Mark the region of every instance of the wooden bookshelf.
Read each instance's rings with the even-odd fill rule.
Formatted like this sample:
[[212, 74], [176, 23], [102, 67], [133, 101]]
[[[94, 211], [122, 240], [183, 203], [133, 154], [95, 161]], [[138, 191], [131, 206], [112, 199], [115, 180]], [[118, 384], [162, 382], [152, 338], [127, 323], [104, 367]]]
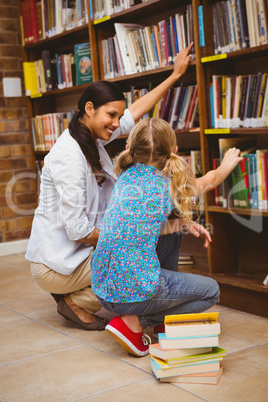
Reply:
[[[93, 67], [93, 80], [104, 79], [101, 40], [115, 35], [114, 23], [139, 23], [145, 25], [150, 25], [184, 10], [188, 4], [192, 3], [195, 55], [195, 59], [191, 62], [186, 74], [181, 78], [184, 83], [197, 83], [199, 104], [199, 126], [189, 130], [176, 130], [179, 147], [192, 149], [201, 148], [203, 173], [212, 169], [212, 158], [219, 155], [218, 138], [254, 135], [259, 146], [268, 149], [268, 128], [212, 129], [210, 120], [209, 86], [213, 74], [252, 74], [268, 72], [268, 44], [240, 50], [215, 57], [213, 41], [212, 6], [219, 0], [184, 0], [180, 1], [168, 0], [150, 0], [97, 21], [90, 20], [89, 24], [23, 47], [24, 60], [31, 61], [38, 59], [42, 49], [62, 51], [73, 49], [74, 44], [90, 41]], [[268, 211], [234, 208], [229, 209], [215, 206], [214, 191], [205, 194], [205, 223], [212, 227], [212, 243], [206, 251], [200, 241], [186, 236], [182, 247], [183, 251], [190, 252], [195, 261], [195, 265], [179, 269], [189, 272], [212, 276], [219, 282], [221, 290], [221, 303], [226, 306], [268, 317], [268, 287], [261, 284], [268, 273]], [[39, 98], [29, 99], [28, 105], [29, 119], [39, 113], [50, 113], [58, 110], [59, 99], [71, 99], [75, 109], [78, 96], [86, 85], [48, 92]], [[156, 85], [169, 75], [173, 67], [167, 66], [162, 68], [111, 78], [110, 80], [119, 85], [123, 91], [129, 91], [131, 84], [140, 89], [149, 82]], [[199, 44], [198, 6], [203, 6], [205, 47]], [[110, 146], [109, 153], [114, 154], [124, 148], [127, 136], [122, 136]], [[47, 152], [36, 152], [36, 159], [42, 159]]]

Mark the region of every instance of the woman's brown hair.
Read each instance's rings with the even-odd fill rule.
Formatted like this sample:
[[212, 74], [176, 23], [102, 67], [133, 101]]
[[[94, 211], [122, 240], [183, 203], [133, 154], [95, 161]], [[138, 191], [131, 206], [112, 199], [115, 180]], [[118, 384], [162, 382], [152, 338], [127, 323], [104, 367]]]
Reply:
[[98, 183], [100, 186], [104, 182], [105, 178], [101, 173], [102, 169], [99, 153], [95, 142], [91, 135], [89, 128], [79, 120], [84, 116], [86, 103], [90, 101], [92, 102], [95, 110], [106, 103], [121, 100], [125, 100], [124, 95], [120, 88], [116, 84], [106, 81], [97, 81], [90, 84], [83, 92], [78, 102], [78, 109], [74, 114], [69, 124], [69, 130], [72, 137], [76, 140], [93, 172], [96, 173]]

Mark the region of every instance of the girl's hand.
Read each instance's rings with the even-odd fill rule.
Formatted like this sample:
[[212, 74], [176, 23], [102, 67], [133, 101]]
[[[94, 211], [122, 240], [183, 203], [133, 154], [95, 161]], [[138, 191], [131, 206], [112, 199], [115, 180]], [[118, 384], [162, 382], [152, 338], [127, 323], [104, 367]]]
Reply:
[[225, 152], [223, 159], [221, 163], [221, 167], [226, 170], [231, 172], [239, 162], [243, 160], [243, 158], [244, 157], [240, 156], [240, 150], [234, 147], [229, 149]]
[[208, 231], [201, 225], [195, 222], [192, 222], [189, 226], [189, 233], [190, 233], [196, 237], [199, 237], [203, 239], [204, 241], [204, 247], [207, 248], [209, 244], [212, 240], [210, 235]]
[[181, 50], [178, 54], [175, 60], [174, 65], [174, 69], [172, 74], [174, 74], [178, 76], [178, 78], [185, 73], [186, 70], [191, 59], [191, 55], [189, 55], [189, 52], [193, 45], [193, 43], [191, 43], [188, 47]]

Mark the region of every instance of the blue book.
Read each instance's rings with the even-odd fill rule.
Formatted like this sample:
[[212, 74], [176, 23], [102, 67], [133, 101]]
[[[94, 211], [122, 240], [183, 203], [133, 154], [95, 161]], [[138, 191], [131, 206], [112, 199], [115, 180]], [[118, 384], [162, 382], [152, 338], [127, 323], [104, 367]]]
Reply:
[[182, 122], [182, 117], [186, 101], [187, 95], [189, 90], [189, 86], [187, 86], [185, 92], [183, 101], [182, 106], [180, 112], [178, 123], [178, 129], [182, 128], [180, 126]]
[[176, 24], [175, 17], [173, 17], [173, 25], [175, 40], [175, 44], [176, 52], [178, 55], [179, 51], [178, 41], [177, 34], [177, 29]]
[[93, 81], [92, 71], [91, 52], [90, 45], [88, 41], [87, 43], [77, 44], [74, 47], [75, 54], [76, 74], [76, 81], [77, 85], [85, 84], [90, 83]]
[[160, 65], [158, 55], [156, 46], [156, 42], [155, 37], [153, 31], [151, 34], [152, 45], [153, 47], [154, 58], [157, 64], [157, 67], [158, 69]]
[[199, 6], [198, 7], [198, 14], [199, 32], [199, 37], [200, 47], [204, 47], [205, 45], [204, 25], [203, 18], [203, 6], [201, 5]]
[[213, 89], [213, 85], [210, 85], [210, 104], [211, 120], [211, 127], [214, 128], [215, 128], [215, 124], [214, 107], [214, 102]]
[[207, 372], [211, 372], [220, 370], [220, 362], [219, 360], [211, 362], [193, 364], [184, 366], [167, 368], [163, 368], [158, 364], [151, 357], [150, 361], [151, 365], [151, 368], [156, 377], [156, 378], [160, 378], [171, 377], [179, 375], [194, 374]]

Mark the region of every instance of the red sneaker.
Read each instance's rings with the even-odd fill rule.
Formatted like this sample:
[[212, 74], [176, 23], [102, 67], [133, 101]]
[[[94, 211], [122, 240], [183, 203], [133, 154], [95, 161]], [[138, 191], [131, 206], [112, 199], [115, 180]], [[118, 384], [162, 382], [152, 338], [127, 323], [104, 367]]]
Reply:
[[110, 334], [112, 336], [120, 343], [127, 352], [135, 356], [141, 357], [147, 355], [149, 352], [149, 343], [151, 343], [150, 337], [142, 332], [136, 333], [129, 329], [129, 328], [120, 317], [114, 317], [110, 322], [105, 328]]
[[165, 331], [165, 325], [163, 324], [159, 324], [161, 325], [154, 326], [153, 331], [153, 337], [156, 339], [158, 339], [158, 334], [160, 333], [164, 333]]

